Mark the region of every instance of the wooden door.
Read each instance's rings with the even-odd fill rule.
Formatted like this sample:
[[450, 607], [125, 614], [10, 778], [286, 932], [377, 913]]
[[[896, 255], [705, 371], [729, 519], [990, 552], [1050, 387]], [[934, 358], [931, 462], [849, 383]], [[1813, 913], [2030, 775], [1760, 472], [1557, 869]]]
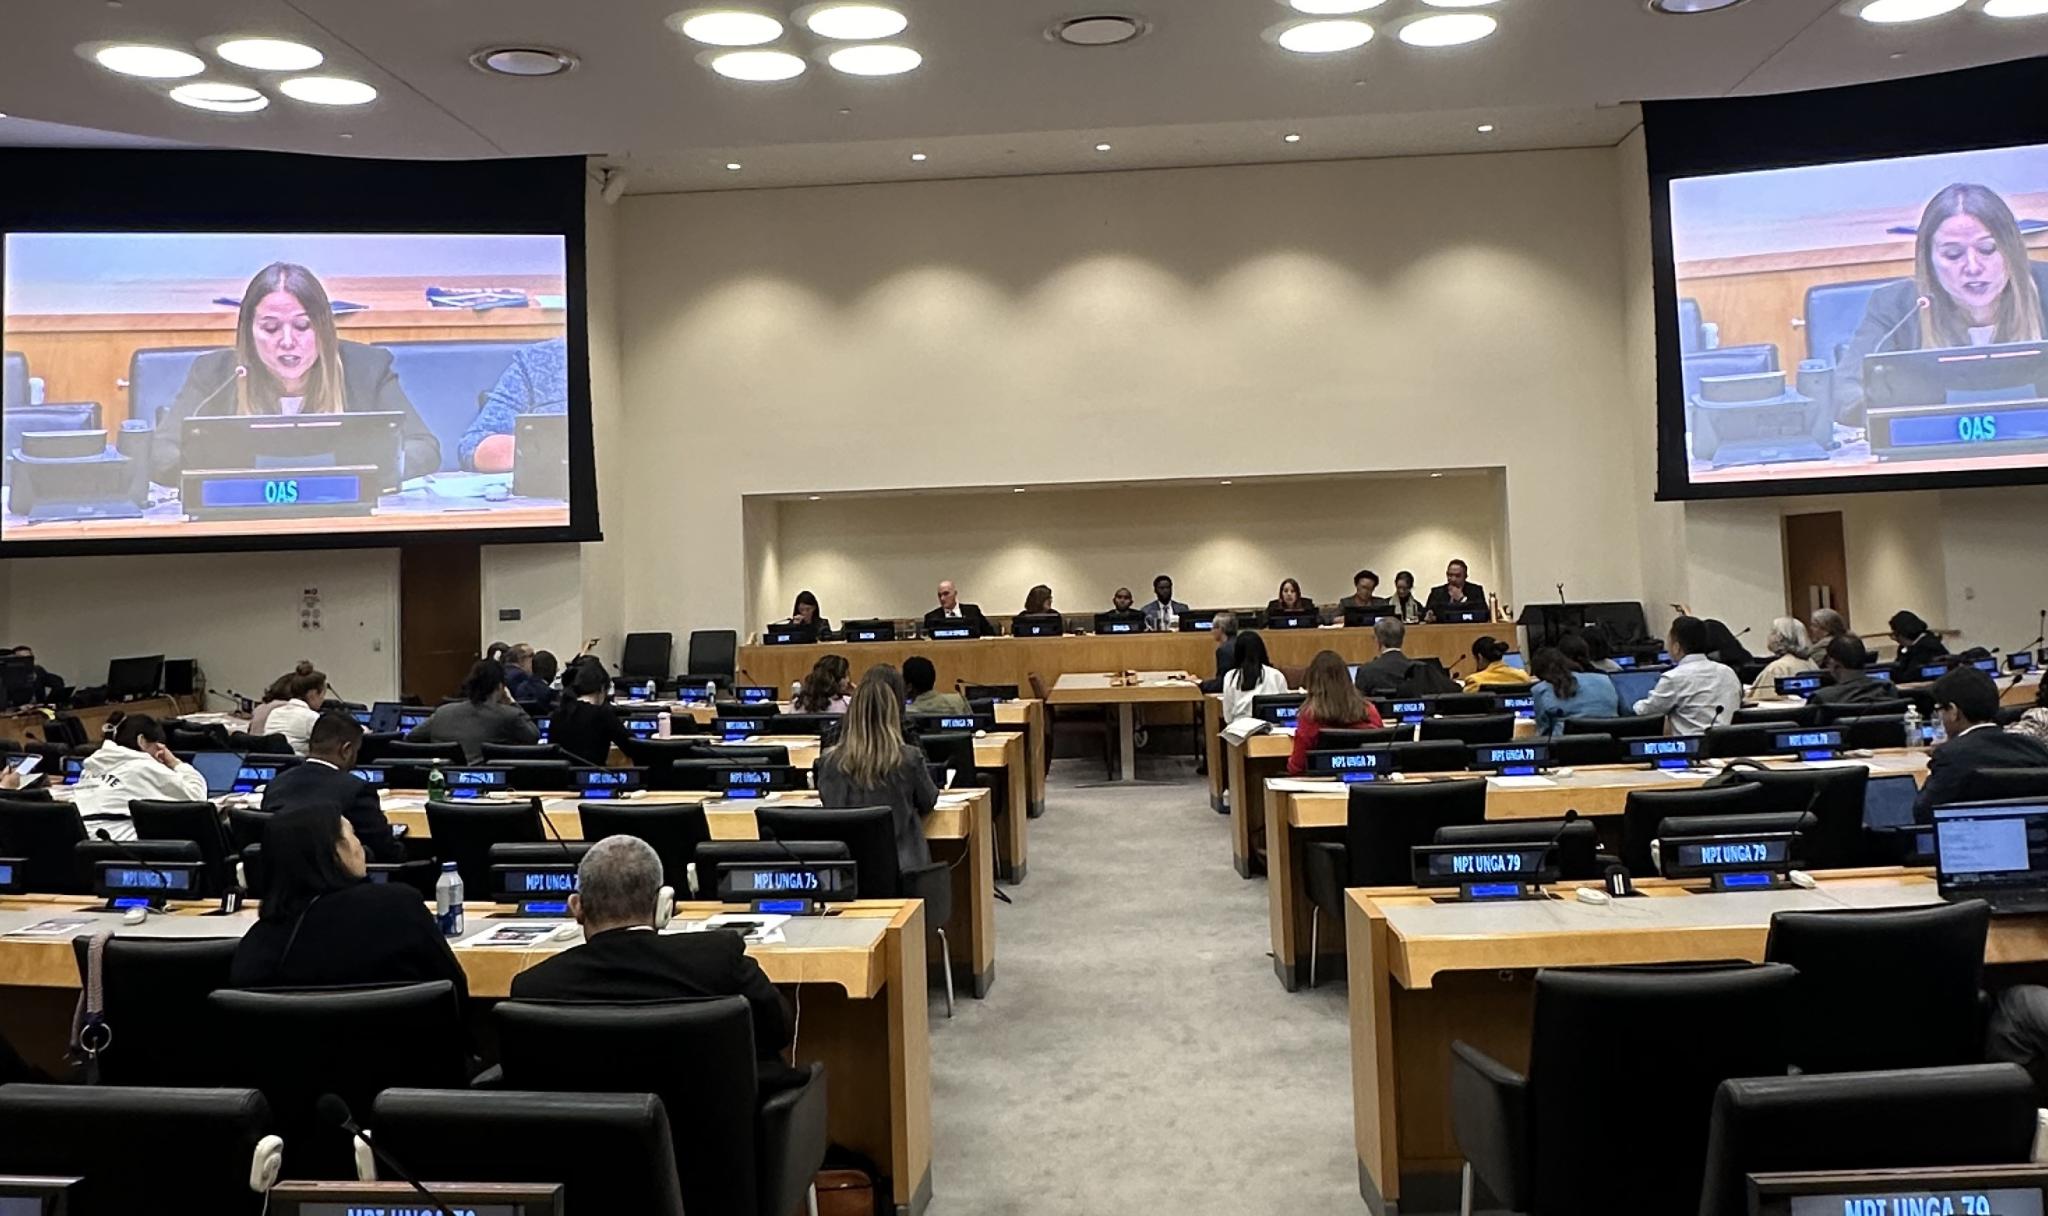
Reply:
[[1813, 612], [1821, 608], [1832, 608], [1848, 620], [1850, 611], [1842, 514], [1838, 511], [1785, 516], [1783, 523], [1788, 615], [1803, 621], [1809, 620]]
[[480, 545], [468, 542], [433, 542], [406, 545], [401, 551], [400, 586], [401, 693], [431, 706], [454, 694], [482, 651], [479, 633], [481, 614]]

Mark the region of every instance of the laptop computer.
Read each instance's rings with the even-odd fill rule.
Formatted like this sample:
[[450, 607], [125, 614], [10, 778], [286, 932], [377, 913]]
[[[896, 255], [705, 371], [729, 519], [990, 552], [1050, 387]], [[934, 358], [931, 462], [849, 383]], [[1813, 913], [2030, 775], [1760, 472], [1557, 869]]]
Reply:
[[1959, 804], [1934, 808], [1934, 831], [1938, 890], [1944, 900], [1984, 899], [1996, 916], [2048, 912], [2048, 799], [2018, 799], [2009, 801]]
[[200, 751], [193, 754], [190, 764], [205, 778], [208, 797], [219, 797], [234, 791], [237, 778], [243, 764], [243, 758], [236, 753], [224, 751]]

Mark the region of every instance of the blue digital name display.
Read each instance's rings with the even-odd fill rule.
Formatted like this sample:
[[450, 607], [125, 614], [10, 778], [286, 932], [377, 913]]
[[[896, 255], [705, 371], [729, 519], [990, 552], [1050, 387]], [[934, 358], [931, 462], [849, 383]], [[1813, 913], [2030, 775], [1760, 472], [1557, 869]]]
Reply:
[[719, 725], [724, 736], [729, 739], [744, 738], [761, 733], [765, 727], [765, 723], [758, 719], [721, 719]]
[[1310, 771], [1322, 774], [1334, 775], [1346, 782], [1359, 782], [1376, 780], [1380, 774], [1393, 770], [1393, 754], [1383, 748], [1365, 751], [1311, 752], [1310, 757]]
[[577, 890], [577, 873], [573, 870], [556, 871], [532, 871], [520, 872], [513, 875], [514, 883], [511, 889], [519, 893], [536, 893], [540, 894], [573, 892]]
[[105, 872], [104, 883], [109, 889], [183, 891], [191, 889], [192, 872], [184, 869], [160, 868], [111, 868]]
[[11, 864], [0, 864], [0, 889], [13, 885], [16, 879], [17, 868]]
[[745, 890], [750, 893], [757, 892], [781, 893], [798, 892], [815, 892], [821, 890], [822, 884], [817, 872], [808, 870], [784, 870], [757, 869], [744, 872]]
[[627, 715], [623, 724], [627, 732], [637, 739], [645, 739], [657, 736], [660, 729], [660, 715]]
[[1511, 899], [1519, 897], [1522, 891], [1521, 885], [1516, 883], [1480, 883], [1469, 886], [1468, 892], [1472, 899]]
[[1770, 847], [1761, 842], [1739, 842], [1735, 843], [1700, 846], [1698, 862], [1704, 865], [1733, 865], [1766, 863], [1772, 860]]
[[388, 786], [389, 776], [386, 770], [379, 768], [358, 767], [351, 770], [351, 775], [357, 779], [373, 786]]
[[1805, 758], [1822, 758], [1830, 756], [1842, 746], [1842, 732], [1837, 729], [1796, 732], [1781, 732], [1776, 735], [1777, 750], [1794, 752]]
[[1817, 673], [1804, 674], [1777, 678], [1775, 682], [1776, 690], [1781, 697], [1798, 696], [1810, 696], [1822, 685], [1822, 677]]
[[938, 725], [939, 729], [949, 731], [971, 731], [977, 729], [977, 723], [974, 717], [944, 717], [939, 720]]
[[1101, 632], [1112, 634], [1129, 634], [1139, 632], [1143, 629], [1142, 622], [1132, 621], [1106, 622]]
[[737, 689], [739, 703], [745, 704], [760, 704], [772, 702], [776, 699], [776, 691], [773, 687], [763, 686], [742, 686]]
[[978, 627], [971, 624], [960, 624], [956, 623], [937, 626], [930, 631], [930, 638], [942, 640], [956, 640], [976, 637], [978, 633]]
[[227, 509], [293, 508], [303, 506], [329, 506], [358, 503], [362, 498], [361, 477], [345, 474], [317, 475], [273, 478], [261, 477], [209, 478], [201, 484], [201, 505], [208, 508]]
[[1950, 412], [1892, 418], [1889, 423], [1890, 445], [1894, 447], [1933, 447], [2014, 443], [2037, 443], [2048, 439], [2048, 408], [2032, 406], [2026, 408], [1982, 410], [1959, 413]]
[[604, 769], [589, 769], [578, 772], [577, 779], [580, 785], [586, 788], [629, 787], [636, 783], [636, 774], [626, 770]]
[[[685, 686], [677, 688], [677, 702], [688, 705], [700, 705], [713, 703], [714, 691], [710, 686]], [[650, 694], [644, 694], [635, 689], [629, 691], [637, 699], [646, 699]]]
[[1504, 710], [1513, 712], [1519, 715], [1533, 715], [1534, 707], [1534, 696], [1502, 696], [1499, 700], [1500, 707]]
[[1726, 889], [1746, 889], [1769, 888], [1775, 885], [1775, 878], [1767, 872], [1754, 872], [1752, 873], [1729, 873], [1721, 876], [1721, 883]]

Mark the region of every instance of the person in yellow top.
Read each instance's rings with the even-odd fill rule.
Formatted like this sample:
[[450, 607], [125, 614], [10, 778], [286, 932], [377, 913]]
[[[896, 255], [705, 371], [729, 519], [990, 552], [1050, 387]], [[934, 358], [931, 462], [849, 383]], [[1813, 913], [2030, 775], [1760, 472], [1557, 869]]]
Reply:
[[1527, 672], [1508, 665], [1504, 657], [1511, 652], [1511, 646], [1490, 636], [1482, 636], [1475, 641], [1472, 647], [1473, 655], [1480, 665], [1478, 670], [1462, 679], [1463, 691], [1471, 692], [1502, 688], [1527, 688], [1530, 682]]

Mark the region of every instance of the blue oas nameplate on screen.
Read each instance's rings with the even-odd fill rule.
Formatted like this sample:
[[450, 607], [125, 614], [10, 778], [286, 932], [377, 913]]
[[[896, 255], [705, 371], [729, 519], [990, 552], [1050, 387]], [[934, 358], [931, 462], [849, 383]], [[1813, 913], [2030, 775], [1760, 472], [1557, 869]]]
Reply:
[[2048, 400], [1995, 405], [1964, 403], [1870, 411], [1872, 452], [1882, 459], [1924, 458], [1948, 455], [1970, 457], [2007, 452], [2026, 454], [2048, 451]]
[[181, 482], [181, 500], [185, 514], [193, 520], [242, 520], [370, 515], [377, 500], [379, 481], [375, 467], [338, 467], [319, 469], [186, 470]]

